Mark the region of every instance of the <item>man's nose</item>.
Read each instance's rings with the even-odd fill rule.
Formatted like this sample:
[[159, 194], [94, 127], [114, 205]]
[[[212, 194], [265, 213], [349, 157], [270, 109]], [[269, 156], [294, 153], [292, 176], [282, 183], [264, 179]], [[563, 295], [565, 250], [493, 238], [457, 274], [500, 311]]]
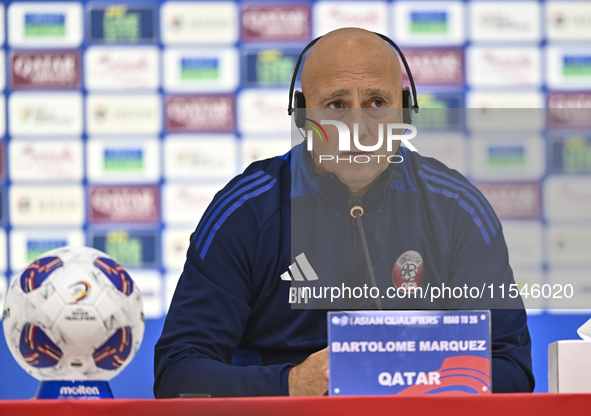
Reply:
[[371, 142], [373, 141], [370, 127], [368, 124], [368, 118], [365, 113], [368, 109], [360, 108], [350, 108], [348, 112], [347, 117], [346, 123], [350, 133], [350, 138], [351, 148], [355, 147], [354, 146], [354, 137], [356, 131], [359, 143], [366, 145], [367, 144], [376, 144]]
[[355, 124], [359, 125], [364, 123], [364, 115], [363, 113], [364, 109], [360, 107], [351, 107], [347, 109], [345, 124], [346, 123], [350, 129], [351, 135], [353, 132], [353, 128]]

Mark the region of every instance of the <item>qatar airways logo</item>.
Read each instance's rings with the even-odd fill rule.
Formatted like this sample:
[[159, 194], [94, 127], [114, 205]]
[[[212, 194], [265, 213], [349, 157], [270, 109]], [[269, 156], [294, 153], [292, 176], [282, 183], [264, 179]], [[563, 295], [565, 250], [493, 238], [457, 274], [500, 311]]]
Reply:
[[[343, 122], [335, 120], [321, 120], [320, 123], [307, 118], [305, 126], [310, 129], [306, 131], [307, 151], [313, 151], [313, 137], [315, 132], [319, 137], [321, 142], [330, 142], [323, 125], [332, 125], [337, 128], [339, 135], [338, 151], [348, 153], [348, 156], [322, 155], [317, 156], [319, 163], [330, 161], [354, 163], [360, 163], [364, 164], [373, 161], [379, 163], [385, 161], [389, 163], [402, 163], [404, 159], [401, 155], [396, 154], [387, 156], [382, 154], [373, 154], [371, 153], [381, 150], [386, 139], [387, 151], [392, 153], [393, 147], [392, 141], [401, 141], [410, 151], [417, 152], [417, 150], [410, 142], [417, 134], [417, 130], [415, 126], [409, 124], [399, 123], [378, 123], [378, 136], [377, 143], [370, 145], [364, 145], [360, 143], [359, 136], [359, 127], [358, 123], [353, 123], [353, 132], [352, 136], [348, 126]], [[353, 141], [355, 146], [355, 150], [351, 152], [351, 147], [350, 138], [353, 137]], [[410, 131], [410, 134], [398, 134], [399, 131]]]

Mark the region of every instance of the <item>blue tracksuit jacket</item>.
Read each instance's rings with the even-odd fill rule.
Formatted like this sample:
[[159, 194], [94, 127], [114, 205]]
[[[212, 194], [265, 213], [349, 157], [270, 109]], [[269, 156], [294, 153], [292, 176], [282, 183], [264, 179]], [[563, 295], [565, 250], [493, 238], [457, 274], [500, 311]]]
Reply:
[[[295, 309], [289, 303], [292, 272], [286, 273], [301, 252], [318, 277], [314, 284], [325, 286], [362, 286], [368, 284], [366, 264], [357, 229], [353, 227], [348, 205], [349, 196], [343, 186], [330, 174], [316, 175], [311, 168], [311, 160], [303, 145], [298, 145], [284, 156], [253, 163], [216, 195], [192, 236], [186, 262], [167, 316], [161, 337], [155, 347], [155, 375], [154, 392], [156, 397], [177, 397], [181, 393], [209, 393], [214, 396], [288, 395], [288, 370], [327, 345], [326, 309]], [[402, 254], [412, 250], [422, 257], [421, 287], [445, 284], [454, 286], [513, 283], [513, 277], [499, 221], [482, 194], [461, 175], [437, 161], [401, 147], [398, 153], [405, 158], [402, 164], [393, 164], [381, 174], [376, 184], [363, 197], [364, 209], [363, 223], [378, 288], [400, 286], [400, 268], [394, 268]], [[494, 309], [492, 313], [492, 371], [494, 392], [526, 392], [534, 389], [531, 361], [531, 343], [524, 309]], [[443, 309], [465, 308], [484, 309], [479, 301], [382, 299], [384, 308]], [[362, 299], [334, 304], [334, 309], [374, 308], [376, 304]], [[230, 365], [234, 362], [256, 364], [249, 366]]]

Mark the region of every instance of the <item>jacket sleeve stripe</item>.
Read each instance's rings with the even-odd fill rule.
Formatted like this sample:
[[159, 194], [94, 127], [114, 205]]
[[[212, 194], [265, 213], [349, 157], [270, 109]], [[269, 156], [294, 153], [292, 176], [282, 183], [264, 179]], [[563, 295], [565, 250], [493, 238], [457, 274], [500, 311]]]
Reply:
[[[203, 260], [212, 241], [217, 231], [228, 217], [237, 209], [244, 204], [247, 200], [255, 197], [271, 189], [278, 180], [274, 179], [272, 181], [261, 187], [249, 193], [244, 195], [228, 208], [222, 216], [221, 216], [212, 229], [209, 234], [200, 253], [201, 260]], [[265, 175], [262, 179], [256, 182], [261, 182], [272, 177]], [[236, 196], [241, 193], [240, 191]], [[252, 186], [246, 187], [251, 188]]]
[[491, 245], [492, 241], [484, 225], [474, 209], [463, 200], [460, 195], [449, 191], [445, 189], [436, 187], [426, 183], [426, 185], [431, 191], [445, 196], [452, 199], [456, 200], [460, 206], [472, 216], [473, 220], [478, 227], [488, 247]]
[[420, 171], [417, 173], [427, 181], [434, 185], [436, 184], [445, 186], [460, 192], [467, 198], [474, 203], [481, 215], [484, 219], [488, 225], [489, 229], [492, 233], [493, 239], [496, 238], [497, 230], [493, 224], [489, 216], [484, 208], [480, 202], [466, 189], [455, 185], [448, 181], [427, 174], [422, 171]]
[[255, 173], [245, 177], [238, 182], [234, 187], [227, 192], [222, 195], [210, 205], [205, 213], [201, 219], [199, 226], [198, 226], [193, 238], [193, 242], [202, 233], [204, 226], [206, 229], [205, 223], [210, 224], [212, 214], [218, 205], [222, 203], [227, 203], [227, 200], [230, 199], [237, 189], [239, 189], [243, 184], [260, 176], [265, 172], [262, 171], [257, 171]]
[[225, 197], [220, 199], [219, 201], [224, 200], [215, 210], [211, 209], [210, 212], [209, 218], [206, 223], [202, 220], [202, 224], [205, 223], [201, 231], [196, 243], [197, 248], [200, 246], [203, 239], [206, 234], [212, 223], [215, 219], [226, 206], [234, 199], [238, 196], [263, 183], [267, 181], [271, 178], [269, 175], [266, 175], [261, 178], [239, 189], [234, 192], [230, 193]]
[[500, 223], [490, 205], [477, 189], [475, 189], [473, 185], [462, 181], [452, 176], [438, 171], [426, 165], [422, 165], [422, 169], [431, 173], [439, 176], [457, 184], [463, 187], [469, 191], [477, 197], [483, 204], [486, 208], [488, 212], [495, 224], [496, 229], [500, 227]]

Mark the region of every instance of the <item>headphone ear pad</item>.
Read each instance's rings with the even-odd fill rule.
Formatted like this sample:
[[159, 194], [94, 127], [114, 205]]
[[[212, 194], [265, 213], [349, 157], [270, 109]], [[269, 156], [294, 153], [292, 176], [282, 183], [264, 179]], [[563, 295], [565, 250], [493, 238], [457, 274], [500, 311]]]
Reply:
[[294, 96], [294, 118], [296, 127], [300, 128], [304, 128], [305, 124], [306, 114], [306, 104], [304, 95], [300, 92], [296, 92]]
[[403, 120], [404, 125], [405, 124], [412, 124], [412, 120], [413, 116], [412, 111], [412, 98], [409, 90], [403, 90], [402, 93]]

